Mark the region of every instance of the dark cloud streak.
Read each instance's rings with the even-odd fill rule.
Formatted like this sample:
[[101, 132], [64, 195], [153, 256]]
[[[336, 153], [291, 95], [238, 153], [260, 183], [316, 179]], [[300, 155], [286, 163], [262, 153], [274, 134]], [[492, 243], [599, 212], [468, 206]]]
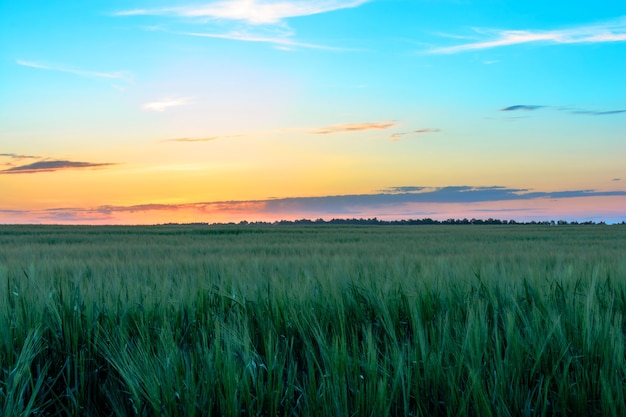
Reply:
[[12, 167], [8, 169], [0, 171], [0, 174], [23, 174], [47, 172], [51, 172], [63, 170], [76, 169], [97, 168], [116, 165], [112, 163], [103, 163], [81, 162], [62, 160], [44, 160], [29, 164]]
[[36, 159], [41, 158], [38, 156], [22, 155], [10, 153], [1, 153], [0, 156], [7, 157], [13, 159]]
[[500, 111], [532, 111], [536, 110], [547, 107], [543, 105], [514, 105], [512, 106], [506, 107], [501, 109]]
[[265, 201], [264, 211], [278, 213], [301, 212], [350, 214], [359, 212], [363, 207], [368, 209], [409, 204], [431, 203], [450, 204], [463, 204], [505, 201], [514, 201], [544, 199], [557, 199], [583, 197], [618, 196], [626, 196], [626, 191], [605, 191], [581, 190], [546, 192], [531, 192], [527, 189], [516, 189], [497, 186], [485, 187], [453, 186], [437, 188], [417, 187], [405, 187], [390, 188], [386, 192], [374, 194], [348, 195], [313, 197], [287, 198]]
[[626, 109], [622, 109], [620, 110], [599, 111], [581, 110], [575, 110], [570, 112], [570, 113], [575, 114], [585, 115], [598, 116], [611, 115], [623, 113], [626, 113]]
[[[344, 216], [355, 217], [370, 216], [374, 213], [386, 213], [391, 211], [396, 215], [408, 216], [416, 213], [429, 214], [438, 214], [433, 211], [446, 210], [445, 205], [466, 205], [465, 211], [476, 211], [477, 207], [470, 204], [522, 201], [539, 201], [592, 197], [626, 197], [626, 191], [567, 190], [546, 192], [520, 188], [509, 188], [501, 186], [485, 186], [481, 187], [463, 186], [433, 187], [409, 186], [397, 186], [378, 191], [371, 194], [360, 194], [325, 196], [280, 198], [256, 200], [197, 202], [178, 204], [164, 204], [154, 203], [125, 206], [105, 205], [89, 208], [53, 208], [35, 211], [16, 211], [8, 210], [0, 211], [8, 216], [35, 216], [44, 221], [48, 220], [67, 222], [116, 222], [116, 213], [137, 213], [193, 210], [210, 220], [217, 213], [236, 213], [243, 218], [254, 217], [259, 214], [269, 215], [278, 219], [295, 215], [309, 217], [332, 216]], [[494, 207], [493, 212], [533, 210], [527, 207], [522, 207], [518, 209]], [[481, 207], [478, 211], [489, 212], [489, 207]], [[428, 205], [437, 203], [438, 209]]]
[[626, 113], [626, 109], [623, 109], [600, 111], [582, 109], [578, 109], [570, 107], [564, 106], [558, 107], [554, 106], [538, 105], [513, 105], [500, 109], [500, 111], [510, 112], [511, 111], [533, 111], [545, 108], [552, 108], [559, 111], [566, 112], [572, 114], [583, 115], [600, 116], [613, 115], [617, 114]]
[[400, 206], [406, 204], [434, 203], [443, 204], [463, 204], [506, 201], [518, 201], [544, 199], [555, 199], [591, 197], [626, 196], [626, 191], [567, 190], [565, 191], [539, 192], [526, 189], [497, 186], [474, 187], [470, 186], [427, 187], [413, 186], [389, 187], [374, 194], [357, 194], [309, 197], [294, 197], [257, 200], [202, 202], [179, 204], [147, 204], [131, 206], [101, 206], [88, 211], [102, 213], [152, 211], [191, 209], [209, 212], [213, 210], [258, 210], [268, 213], [306, 212], [323, 214], [328, 213], [354, 213], [363, 208], [378, 208], [386, 206]]

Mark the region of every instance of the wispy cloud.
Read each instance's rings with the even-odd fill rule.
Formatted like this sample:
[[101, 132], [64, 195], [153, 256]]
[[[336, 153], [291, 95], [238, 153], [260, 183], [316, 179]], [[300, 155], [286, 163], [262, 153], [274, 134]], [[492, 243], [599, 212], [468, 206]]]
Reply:
[[626, 113], [626, 109], [622, 109], [618, 110], [601, 111], [583, 110], [574, 110], [570, 112], [573, 114], [579, 114], [596, 116], [611, 115], [617, 114]]
[[473, 28], [474, 32], [482, 36], [485, 40], [431, 49], [428, 53], [439, 54], [451, 54], [463, 52], [530, 43], [545, 44], [574, 44], [620, 42], [626, 41], [626, 15], [614, 20], [597, 24], [579, 26], [567, 29], [549, 30], [515, 30], [485, 29]]
[[190, 143], [197, 143], [213, 141], [221, 138], [222, 137], [214, 136], [216, 137], [198, 138], [181, 138], [165, 139], [160, 142], [164, 142], [162, 143], [169, 142]]
[[314, 134], [318, 134], [322, 135], [340, 133], [345, 133], [376, 130], [385, 130], [396, 126], [396, 122], [378, 122], [376, 123], [351, 123], [328, 126], [316, 129], [309, 132], [309, 133]]
[[[12, 167], [18, 164], [23, 163], [22, 160], [35, 159], [41, 159], [41, 157], [32, 155], [27, 155], [11, 153], [0, 153], [0, 166], [8, 167]], [[1, 160], [4, 159], [4, 161]]]
[[389, 140], [393, 142], [397, 142], [407, 138], [408, 137], [421, 135], [431, 133], [437, 133], [441, 131], [440, 129], [427, 128], [425, 129], [421, 129], [408, 132], [401, 132], [395, 133], [389, 136]]
[[[184, 137], [163, 139], [158, 141], [160, 143], [196, 143], [209, 142], [222, 139], [228, 139], [232, 138], [270, 135], [298, 134], [321, 135], [327, 135], [343, 133], [353, 133], [369, 131], [386, 130], [396, 126], [397, 122], [374, 122], [372, 123], [349, 123], [339, 124], [321, 127], [301, 127], [274, 129], [255, 131], [246, 133], [229, 135], [210, 135], [195, 138], [191, 137]], [[395, 134], [398, 135], [414, 135], [439, 131], [439, 129], [423, 129], [415, 131]]]
[[4, 209], [0, 209], [0, 213], [9, 214], [14, 214], [12, 215], [21, 214], [27, 214], [30, 212], [27, 210], [22, 210]]
[[272, 44], [281, 49], [289, 50], [295, 48], [321, 49], [324, 50], [344, 50], [344, 48], [340, 48], [316, 44], [295, 41], [286, 36], [276, 35], [278, 36], [271, 36], [238, 31], [226, 33], [209, 33], [187, 32], [180, 33], [179, 34], [196, 37], [202, 37], [240, 41]]
[[586, 109], [574, 108], [567, 106], [557, 106], [535, 105], [514, 105], [503, 108], [499, 110], [504, 112], [523, 111], [533, 111], [541, 109], [550, 109], [562, 112], [566, 112], [572, 114], [579, 115], [602, 116], [621, 114], [626, 113], [626, 109], [606, 110], [590, 110]]
[[224, 136], [217, 136], [198, 138], [190, 138], [184, 137], [185, 138], [180, 138], [164, 139], [159, 142], [165, 143], [169, 142], [188, 143], [197, 143], [208, 142], [220, 139], [225, 139], [230, 138], [241, 137], [244, 135], [228, 135]]
[[158, 101], [150, 102], [146, 103], [141, 107], [145, 110], [151, 111], [162, 112], [166, 110], [171, 107], [175, 107], [184, 105], [190, 103], [190, 98], [184, 97], [173, 99], [165, 99]]
[[206, 5], [125, 10], [113, 14], [117, 16], [133, 16], [142, 15], [171, 16], [200, 19], [216, 19], [241, 21], [254, 25], [276, 24], [288, 18], [306, 16], [329, 12], [336, 10], [356, 7], [368, 2], [370, 0], [320, 0], [316, 1], [306, 0], [286, 1], [232, 0], [227, 1], [211, 2]]
[[134, 9], [116, 12], [113, 16], [137, 16], [144, 15], [176, 18], [176, 24], [201, 25], [210, 29], [205, 31], [192, 30], [174, 31], [167, 30], [163, 25], [158, 25], [158, 30], [174, 34], [191, 36], [269, 44], [274, 45], [277, 49], [290, 50], [297, 48], [303, 48], [333, 50], [345, 49], [294, 40], [295, 34], [288, 24], [286, 19], [308, 16], [345, 9], [357, 7], [366, 3], [371, 0], [298, 0], [294, 1], [274, 0], [227, 0], [191, 6]]
[[35, 159], [40, 158], [39, 156], [25, 155], [10, 153], [0, 153], [0, 157], [4, 157], [12, 159], [20, 159], [18, 160], [25, 159]]
[[380, 190], [379, 193], [387, 194], [392, 193], [409, 193], [420, 192], [428, 189], [428, 187], [418, 186], [393, 186], [395, 187], [391, 187], [384, 189]]
[[501, 109], [501, 111], [532, 111], [546, 107], [547, 106], [539, 105], [512, 105], [514, 106], [509, 106]]
[[124, 80], [128, 81], [130, 77], [129, 73], [124, 71], [110, 72], [93, 71], [73, 68], [73, 67], [66, 66], [50, 65], [37, 62], [21, 60], [17, 60], [16, 63], [22, 66], [44, 70], [54, 71], [58, 72], [67, 73], [83, 77], [116, 80]]
[[[254, 136], [271, 134], [275, 135], [301, 133], [313, 135], [328, 135], [346, 133], [354, 133], [372, 131], [378, 131], [392, 129], [398, 125], [396, 122], [391, 121], [387, 122], [349, 123], [338, 124], [314, 128], [298, 128], [274, 129], [263, 131], [250, 132], [245, 134], [223, 135], [219, 135], [194, 138], [190, 137], [171, 138], [159, 140], [158, 143], [198, 143], [209, 142], [222, 139], [226, 139], [250, 136]], [[387, 139], [392, 142], [398, 142], [405, 139], [422, 135], [441, 132], [441, 130], [436, 128], [426, 128], [405, 132], [398, 132], [382, 136], [377, 139]]]
[[97, 168], [115, 165], [114, 163], [104, 163], [82, 162], [63, 160], [43, 160], [34, 163], [12, 167], [4, 170], [0, 170], [0, 174], [26, 174], [76, 169]]

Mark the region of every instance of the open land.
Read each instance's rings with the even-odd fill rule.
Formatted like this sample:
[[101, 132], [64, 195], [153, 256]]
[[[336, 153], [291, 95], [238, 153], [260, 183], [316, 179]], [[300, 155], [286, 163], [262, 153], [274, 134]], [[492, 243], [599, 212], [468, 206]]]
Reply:
[[626, 225], [589, 225], [321, 226], [171, 225], [146, 227], [0, 226], [0, 415], [5, 416], [45, 415], [144, 416], [583, 416], [626, 416], [625, 314], [626, 310]]

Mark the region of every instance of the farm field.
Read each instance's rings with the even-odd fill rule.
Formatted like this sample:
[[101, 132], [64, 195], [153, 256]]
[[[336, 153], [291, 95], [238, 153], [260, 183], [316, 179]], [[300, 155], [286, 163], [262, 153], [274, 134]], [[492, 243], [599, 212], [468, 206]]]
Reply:
[[626, 416], [625, 314], [626, 310], [626, 226], [620, 225], [305, 226], [171, 226], [0, 226], [0, 412], [2, 416], [550, 416]]

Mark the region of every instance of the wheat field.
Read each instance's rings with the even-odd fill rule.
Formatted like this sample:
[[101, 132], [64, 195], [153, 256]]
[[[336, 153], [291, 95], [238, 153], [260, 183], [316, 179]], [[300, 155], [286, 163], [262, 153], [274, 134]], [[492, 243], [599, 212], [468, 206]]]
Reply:
[[626, 226], [589, 225], [323, 226], [172, 225], [143, 227], [85, 226], [0, 226], [0, 413], [4, 416], [602, 416], [626, 416], [625, 314], [626, 310]]

